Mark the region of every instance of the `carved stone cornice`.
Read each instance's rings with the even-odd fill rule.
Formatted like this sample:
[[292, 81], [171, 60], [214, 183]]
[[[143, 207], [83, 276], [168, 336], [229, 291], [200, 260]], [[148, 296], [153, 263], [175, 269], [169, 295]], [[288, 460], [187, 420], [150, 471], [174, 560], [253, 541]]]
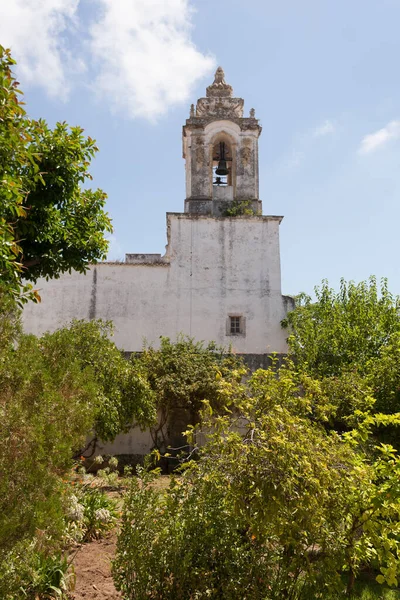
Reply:
[[[219, 118], [228, 120], [238, 125], [242, 131], [251, 130], [257, 130], [261, 133], [262, 128], [259, 124], [258, 119], [246, 117], [248, 118], [233, 116], [228, 116], [225, 114], [221, 114]], [[186, 127], [192, 130], [203, 130], [210, 123], [216, 121], [216, 116], [212, 116], [208, 114], [208, 115], [200, 117], [192, 117], [186, 120], [186, 124], [183, 128], [185, 132]]]

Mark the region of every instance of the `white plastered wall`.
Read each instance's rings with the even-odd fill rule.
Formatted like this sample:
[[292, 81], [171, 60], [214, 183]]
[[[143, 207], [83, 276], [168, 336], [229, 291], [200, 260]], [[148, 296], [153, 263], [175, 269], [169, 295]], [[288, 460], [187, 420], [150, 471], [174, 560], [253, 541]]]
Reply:
[[[143, 264], [103, 263], [93, 267], [84, 275], [73, 272], [54, 280], [37, 282], [42, 298], [41, 305], [27, 304], [23, 314], [24, 331], [39, 335], [67, 324], [74, 318], [82, 319], [99, 318], [113, 321], [115, 326], [115, 341], [118, 347], [126, 351], [141, 351], [144, 340], [157, 345], [161, 335], [170, 336], [173, 340], [181, 332], [207, 342], [213, 340], [222, 345], [232, 345], [237, 352], [256, 354], [286, 351], [285, 334], [279, 323], [285, 315], [285, 304], [281, 295], [279, 244], [279, 217], [255, 217], [217, 218], [184, 214], [168, 214], [169, 242], [166, 255], [159, 263], [147, 264], [143, 256]], [[232, 314], [242, 315], [245, 319], [247, 333], [243, 336], [227, 336], [226, 325], [227, 317]]]

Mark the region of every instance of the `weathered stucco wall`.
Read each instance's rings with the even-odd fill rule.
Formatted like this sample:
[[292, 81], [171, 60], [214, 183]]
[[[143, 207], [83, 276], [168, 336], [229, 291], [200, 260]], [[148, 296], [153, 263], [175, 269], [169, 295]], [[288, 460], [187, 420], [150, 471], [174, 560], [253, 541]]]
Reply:
[[[25, 331], [37, 334], [63, 326], [74, 318], [83, 319], [99, 318], [113, 321], [116, 329], [114, 339], [118, 347], [126, 351], [141, 351], [144, 340], [156, 344], [162, 334], [174, 339], [179, 332], [207, 341], [213, 340], [222, 345], [232, 345], [237, 352], [247, 354], [282, 353], [286, 352], [285, 333], [279, 325], [287, 310], [287, 299], [281, 296], [279, 245], [279, 229], [280, 217], [252, 216], [219, 219], [203, 216], [169, 213], [167, 217], [168, 235], [167, 251], [164, 257], [153, 255], [129, 255], [127, 263], [103, 263], [92, 267], [86, 275], [75, 273], [63, 275], [59, 280], [39, 281], [38, 286], [41, 290], [42, 301], [40, 305], [28, 304], [24, 311], [23, 318]], [[245, 325], [245, 333], [234, 336], [228, 335], [227, 322], [231, 314], [243, 316]]]

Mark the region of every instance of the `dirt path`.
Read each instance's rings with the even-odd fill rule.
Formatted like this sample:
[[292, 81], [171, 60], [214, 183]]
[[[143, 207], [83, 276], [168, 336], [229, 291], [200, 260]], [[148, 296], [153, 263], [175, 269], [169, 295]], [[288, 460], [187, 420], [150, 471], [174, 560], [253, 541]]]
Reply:
[[[71, 600], [122, 600], [122, 595], [115, 589], [111, 573], [111, 562], [115, 555], [118, 526], [116, 526], [114, 530], [109, 533], [107, 537], [84, 544], [79, 549], [73, 561], [76, 578], [75, 590], [70, 593]], [[118, 503], [117, 505], [122, 511], [123, 495], [127, 488], [121, 487], [120, 489], [108, 491], [107, 495]], [[170, 476], [162, 476], [151, 485], [161, 492], [167, 488], [170, 482]]]
[[111, 574], [111, 561], [115, 554], [116, 540], [116, 532], [112, 531], [106, 538], [85, 544], [82, 547], [78, 552], [73, 562], [76, 576], [76, 584], [74, 592], [71, 593], [71, 599], [78, 600], [121, 600], [122, 596], [116, 591]]

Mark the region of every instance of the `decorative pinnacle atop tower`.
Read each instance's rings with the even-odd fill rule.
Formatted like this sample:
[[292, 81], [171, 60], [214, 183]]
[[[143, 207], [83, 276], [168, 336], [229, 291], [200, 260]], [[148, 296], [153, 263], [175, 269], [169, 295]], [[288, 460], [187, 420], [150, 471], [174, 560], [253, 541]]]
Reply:
[[215, 74], [213, 83], [206, 88], [206, 97], [200, 98], [197, 103], [194, 115], [192, 111], [191, 116], [206, 118], [210, 116], [213, 120], [217, 116], [226, 118], [228, 117], [243, 118], [243, 110], [244, 100], [240, 98], [233, 98], [233, 87], [225, 82], [225, 74], [222, 67], [218, 67]]
[[183, 156], [186, 160], [186, 189], [185, 212], [218, 216], [225, 216], [231, 204], [235, 202], [246, 202], [255, 214], [261, 214], [261, 202], [258, 196], [258, 138], [261, 132], [261, 126], [256, 118], [254, 109], [250, 110], [249, 118], [243, 116], [244, 100], [233, 96], [233, 87], [226, 83], [223, 68], [217, 67], [213, 83], [206, 88], [206, 97], [199, 98], [196, 105], [191, 104], [190, 115], [183, 129]]
[[233, 87], [226, 83], [225, 78], [225, 74], [222, 68], [219, 65], [215, 73], [214, 81], [211, 85], [207, 87], [206, 92], [206, 97], [232, 97], [233, 93]]

